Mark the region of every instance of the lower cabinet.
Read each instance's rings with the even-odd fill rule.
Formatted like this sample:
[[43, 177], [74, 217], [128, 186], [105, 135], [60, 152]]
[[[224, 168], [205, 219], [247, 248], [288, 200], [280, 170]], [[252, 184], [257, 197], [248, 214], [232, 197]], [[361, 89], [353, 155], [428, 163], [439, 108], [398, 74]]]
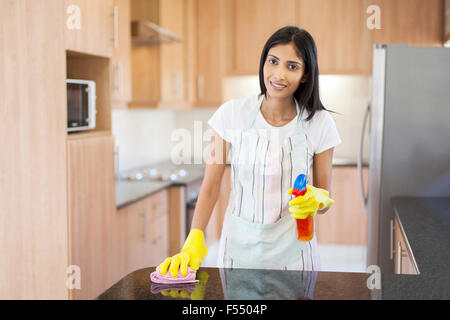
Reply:
[[115, 210], [114, 167], [114, 138], [107, 134], [98, 134], [94, 135], [71, 135], [67, 142], [68, 180], [68, 221], [69, 265], [72, 271], [72, 285], [69, 291], [69, 299], [94, 299], [113, 284], [115, 277], [114, 265], [110, 264], [112, 236], [115, 236], [111, 232]]
[[69, 223], [68, 227], [69, 235], [69, 264], [72, 268], [73, 288], [69, 290], [69, 299], [94, 299], [126, 275], [135, 270], [159, 264], [168, 256], [169, 240], [168, 209], [168, 189], [162, 190], [119, 210], [115, 206], [114, 147], [114, 138], [107, 134], [95, 134], [70, 137], [67, 142], [68, 174], [68, 201]]
[[114, 252], [113, 259], [116, 264], [116, 279], [119, 280], [124, 276], [138, 269], [158, 265], [168, 256], [169, 242], [168, 207], [168, 191], [165, 189], [118, 210], [115, 217], [113, 243]]
[[[331, 191], [331, 197], [335, 202], [325, 214], [317, 214], [314, 218], [317, 240], [319, 244], [354, 245], [358, 245], [363, 246], [367, 245], [367, 236], [368, 222], [367, 213], [364, 211], [360, 195], [357, 166], [333, 166], [332, 170]], [[366, 185], [368, 178], [368, 167], [363, 167], [363, 176]]]
[[406, 238], [401, 227], [401, 225], [396, 216], [394, 219], [394, 235], [393, 248], [392, 248], [394, 255], [394, 269], [395, 274], [417, 274], [419, 273], [415, 265], [413, 256], [409, 249], [409, 247], [407, 244]]

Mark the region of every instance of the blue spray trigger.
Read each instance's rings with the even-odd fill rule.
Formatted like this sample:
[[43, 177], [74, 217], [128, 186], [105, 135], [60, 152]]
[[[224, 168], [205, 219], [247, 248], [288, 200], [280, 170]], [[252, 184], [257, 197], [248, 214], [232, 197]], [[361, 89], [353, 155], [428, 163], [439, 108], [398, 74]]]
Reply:
[[306, 176], [305, 174], [302, 174], [298, 175], [295, 181], [293, 189], [298, 189], [299, 191], [303, 191], [306, 187], [307, 181]]

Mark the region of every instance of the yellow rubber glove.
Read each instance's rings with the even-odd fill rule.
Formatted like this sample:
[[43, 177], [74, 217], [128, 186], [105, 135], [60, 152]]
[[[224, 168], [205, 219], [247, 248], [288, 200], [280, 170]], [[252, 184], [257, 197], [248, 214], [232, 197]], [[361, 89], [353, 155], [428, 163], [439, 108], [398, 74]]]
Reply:
[[168, 267], [170, 273], [172, 277], [176, 277], [178, 273], [178, 269], [180, 268], [182, 276], [187, 276], [187, 268], [188, 266], [195, 271], [198, 270], [202, 261], [207, 254], [208, 250], [205, 243], [203, 231], [199, 229], [192, 229], [189, 234], [185, 242], [181, 252], [171, 257], [166, 258], [163, 263], [160, 264], [159, 267], [161, 274], [166, 275]]
[[[309, 216], [314, 216], [318, 210], [321, 210], [333, 204], [335, 202], [329, 197], [329, 193], [327, 190], [319, 188], [309, 185], [306, 186], [307, 191], [306, 191], [305, 195], [297, 197], [289, 201], [289, 212], [291, 212], [291, 216], [296, 219], [305, 219]], [[293, 189], [292, 188], [288, 190], [288, 194], [292, 194]]]

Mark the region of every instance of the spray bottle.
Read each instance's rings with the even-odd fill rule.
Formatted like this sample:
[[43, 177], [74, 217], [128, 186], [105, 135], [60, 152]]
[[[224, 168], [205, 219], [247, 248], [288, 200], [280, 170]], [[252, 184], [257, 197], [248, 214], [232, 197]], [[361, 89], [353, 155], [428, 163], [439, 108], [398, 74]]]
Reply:
[[[313, 238], [314, 232], [314, 222], [312, 216], [308, 216], [307, 218], [303, 219], [296, 219], [297, 227], [297, 236], [298, 240], [307, 242]], [[306, 193], [306, 189], [307, 179], [305, 174], [300, 174], [296, 179], [294, 185], [292, 193], [295, 197], [302, 196]]]

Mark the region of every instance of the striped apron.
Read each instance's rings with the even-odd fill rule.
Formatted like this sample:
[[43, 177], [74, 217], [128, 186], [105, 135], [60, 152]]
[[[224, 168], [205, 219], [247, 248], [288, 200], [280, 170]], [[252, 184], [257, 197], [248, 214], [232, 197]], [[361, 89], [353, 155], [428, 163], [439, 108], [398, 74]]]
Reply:
[[218, 266], [224, 268], [278, 269], [293, 270], [320, 270], [320, 261], [317, 251], [317, 241], [315, 235], [311, 241], [307, 242], [298, 241], [296, 235], [296, 222], [290, 215], [288, 202], [293, 198], [287, 192], [292, 187], [297, 176], [303, 172], [309, 178], [309, 165], [306, 138], [303, 129], [298, 102], [295, 99], [297, 114], [297, 131], [280, 143], [275, 139], [270, 139], [262, 131], [258, 133], [252, 127], [261, 106], [264, 97], [262, 94], [257, 104], [253, 109], [232, 153], [231, 164], [231, 193], [225, 216], [219, 248]]

